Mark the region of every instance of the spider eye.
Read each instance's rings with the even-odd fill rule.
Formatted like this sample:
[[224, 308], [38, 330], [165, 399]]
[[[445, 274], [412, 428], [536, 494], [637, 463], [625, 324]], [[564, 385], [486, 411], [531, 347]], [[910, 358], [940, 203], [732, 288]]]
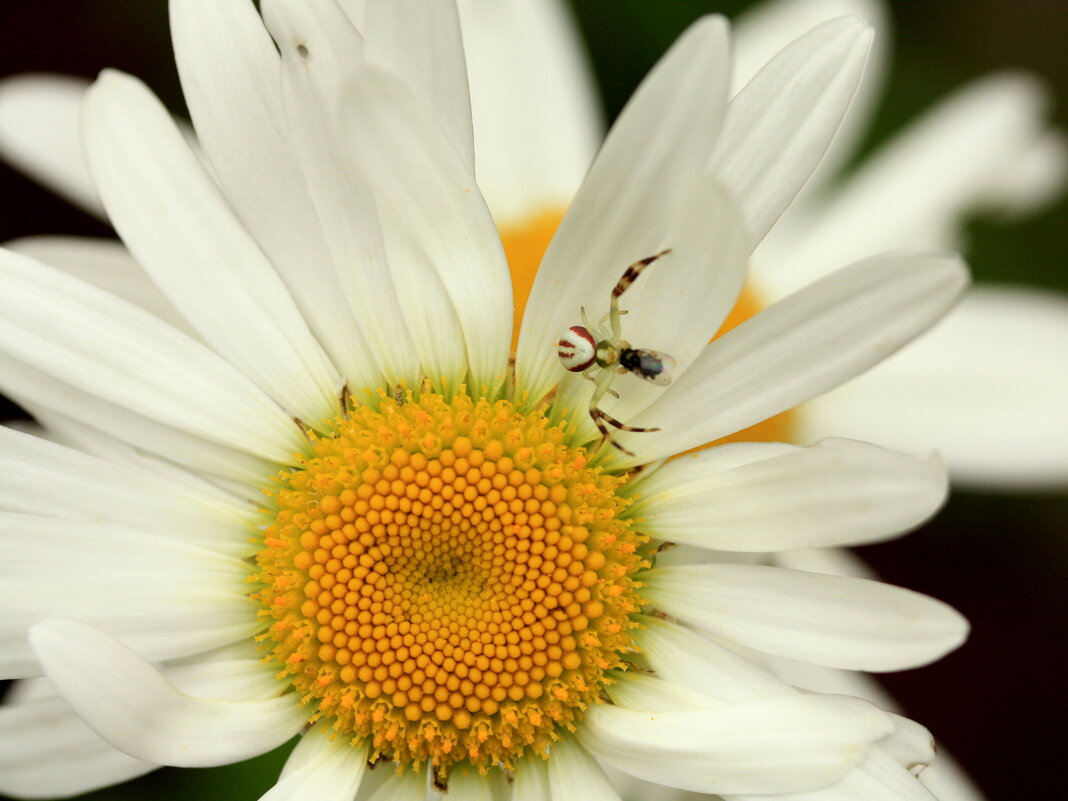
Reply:
[[562, 335], [558, 344], [558, 355], [566, 369], [572, 372], [582, 372], [594, 364], [596, 353], [596, 341], [589, 331], [585, 327], [577, 325], [569, 327]]

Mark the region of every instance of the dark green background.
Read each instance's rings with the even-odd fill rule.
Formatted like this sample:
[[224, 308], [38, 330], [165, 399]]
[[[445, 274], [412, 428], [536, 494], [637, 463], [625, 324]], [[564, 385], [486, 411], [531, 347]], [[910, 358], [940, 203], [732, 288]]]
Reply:
[[[904, 540], [863, 549], [863, 553], [888, 580], [938, 596], [956, 606], [972, 620], [974, 634], [964, 648], [932, 667], [886, 677], [886, 682], [914, 718], [926, 723], [968, 767], [994, 801], [1064, 798], [1061, 764], [1066, 703], [1065, 584], [1068, 577], [1068, 492], [1006, 496], [957, 492], [937, 520]], [[1015, 3], [984, 0], [900, 0], [891, 4], [896, 20], [893, 73], [868, 146], [883, 139], [941, 95], [986, 71], [1009, 66], [1024, 67], [1047, 76], [1061, 103], [1055, 117], [1064, 127], [1068, 102], [1068, 6], [1061, 0]], [[170, 53], [164, 0], [36, 0], [0, 3], [0, 75], [46, 70], [91, 76], [108, 65], [140, 75], [174, 110], [184, 110]], [[590, 46], [610, 117], [616, 113], [648, 68], [688, 23], [705, 12], [734, 13], [750, 4], [741, 0], [575, 0], [577, 15]], [[978, 281], [1026, 283], [1068, 292], [1068, 204], [1062, 201], [1040, 216], [1008, 227], [987, 219], [973, 222], [969, 258]], [[131, 784], [85, 797], [95, 799], [256, 799], [271, 785], [284, 757], [284, 749], [251, 762], [214, 770], [164, 770]], [[107, 236], [108, 230], [7, 168], [0, 166], [0, 242], [21, 235], [66, 233]], [[18, 410], [0, 407], [0, 414], [10, 416]]]

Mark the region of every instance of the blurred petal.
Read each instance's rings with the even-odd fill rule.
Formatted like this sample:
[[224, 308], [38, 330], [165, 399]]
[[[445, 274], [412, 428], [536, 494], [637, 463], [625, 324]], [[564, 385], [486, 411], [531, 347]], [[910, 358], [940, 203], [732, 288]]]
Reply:
[[82, 152], [78, 123], [81, 103], [90, 83], [84, 79], [57, 75], [25, 75], [6, 79], [0, 85], [0, 155], [75, 205], [101, 219], [106, 218]]
[[[874, 253], [903, 248], [958, 248], [964, 215], [987, 202], [1004, 180], [1019, 182], [1016, 164], [1046, 136], [1044, 120], [1048, 103], [1045, 87], [1030, 75], [1004, 72], [981, 79], [948, 97], [866, 161], [825, 202], [807, 209], [804, 217], [791, 220], [790, 236], [778, 236], [774, 248], [756, 254], [755, 274], [779, 296], [819, 278], [838, 266]], [[1027, 192], [1017, 185], [1011, 192]], [[1063, 175], [1063, 166], [1053, 174]]]
[[478, 182], [499, 226], [522, 222], [542, 211], [566, 208], [574, 196], [603, 137], [600, 103], [570, 10], [559, 0], [460, 0], [459, 9], [470, 84]]
[[1068, 298], [1039, 290], [979, 287], [968, 293], [957, 309], [928, 334], [884, 364], [835, 391], [800, 408], [798, 415], [801, 441], [822, 437], [829, 431], [912, 452], [920, 452], [936, 447], [945, 455], [953, 481], [980, 486], [1030, 488], [1064, 485], [1068, 478], [1068, 356]]

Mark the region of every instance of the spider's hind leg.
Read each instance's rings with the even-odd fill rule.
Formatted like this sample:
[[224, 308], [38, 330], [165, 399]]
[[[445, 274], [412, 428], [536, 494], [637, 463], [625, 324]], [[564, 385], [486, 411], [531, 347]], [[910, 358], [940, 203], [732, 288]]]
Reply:
[[653, 432], [661, 430], [659, 427], [639, 427], [629, 426], [621, 422], [600, 409], [591, 409], [591, 414], [595, 419], [599, 418], [610, 425], [620, 430], [630, 432]]
[[606, 425], [602, 416], [604, 413], [595, 407], [591, 407], [589, 411], [592, 418], [601, 436], [596, 445], [591, 448], [590, 453], [599, 451], [606, 441], [620, 451], [630, 456], [636, 456], [633, 452], [624, 447], [612, 437], [611, 433]]

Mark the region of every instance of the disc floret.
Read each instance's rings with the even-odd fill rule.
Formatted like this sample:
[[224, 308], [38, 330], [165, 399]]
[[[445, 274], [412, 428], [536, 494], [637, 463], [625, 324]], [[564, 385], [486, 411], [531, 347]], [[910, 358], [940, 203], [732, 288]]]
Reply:
[[309, 720], [329, 717], [340, 734], [371, 743], [377, 755], [415, 766], [427, 760], [442, 770], [463, 759], [478, 765], [509, 764], [526, 751], [543, 752], [561, 729], [572, 728], [631, 646], [632, 615], [641, 605], [633, 575], [645, 565], [638, 552], [645, 539], [622, 515], [627, 502], [615, 492], [625, 480], [590, 464], [585, 450], [567, 444], [562, 426], [551, 426], [542, 413], [522, 414], [508, 401], [473, 400], [462, 394], [449, 401], [431, 392], [401, 404], [385, 400], [377, 411], [362, 406], [336, 421], [337, 434], [315, 438], [299, 469], [284, 472], [270, 493], [277, 508], [258, 557], [262, 587], [256, 594], [270, 623], [264, 642], [309, 709]]

